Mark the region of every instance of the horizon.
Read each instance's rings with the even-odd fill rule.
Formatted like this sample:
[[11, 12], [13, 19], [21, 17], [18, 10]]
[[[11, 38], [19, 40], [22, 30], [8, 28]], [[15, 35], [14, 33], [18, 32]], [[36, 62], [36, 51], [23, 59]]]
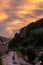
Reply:
[[30, 0], [0, 0], [0, 36], [7, 37], [8, 38], [12, 38], [17, 31], [18, 33], [21, 28], [26, 26], [32, 22], [36, 22], [34, 21], [41, 19], [43, 16], [43, 0], [35, 0], [37, 1], [33, 0], [28, 1]]

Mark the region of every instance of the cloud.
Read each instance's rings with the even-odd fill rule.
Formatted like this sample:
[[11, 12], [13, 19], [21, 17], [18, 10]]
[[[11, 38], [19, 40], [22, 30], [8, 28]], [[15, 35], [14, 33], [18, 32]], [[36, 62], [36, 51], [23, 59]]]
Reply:
[[13, 33], [14, 35], [17, 31], [18, 33], [18, 30], [22, 28], [24, 24], [22, 24], [24, 23], [19, 20], [14, 20], [10, 22], [7, 22], [5, 26], [5, 31], [9, 33], [7, 34], [10, 34], [10, 37]]
[[30, 0], [30, 2], [34, 3], [38, 3], [43, 2], [43, 0]]
[[27, 18], [35, 18], [35, 16], [31, 14], [25, 14], [24, 16]]
[[43, 2], [40, 2], [39, 5], [40, 8], [43, 9]]
[[19, 29], [18, 28], [10, 27], [6, 27], [5, 30], [6, 33], [7, 31], [8, 37], [10, 37], [8, 36], [13, 37], [13, 35], [17, 32], [19, 32]]
[[5, 31], [6, 31], [10, 34], [12, 34], [14, 29], [13, 27], [6, 27]]
[[12, 27], [19, 28], [19, 29], [23, 26], [23, 22], [22, 22], [19, 20], [14, 20], [5, 24], [7, 25], [5, 26]]
[[42, 17], [43, 17], [43, 0], [0, 0], [0, 32], [1, 30], [0, 35], [3, 35], [4, 37], [4, 35], [9, 37], [9, 34], [11, 38], [13, 35], [12, 34], [16, 33], [19, 29], [25, 26], [33, 21], [34, 21]]
[[43, 14], [43, 10], [34, 10], [33, 13], [34, 11], [35, 15], [39, 16]]
[[8, 16], [5, 12], [1, 11], [0, 12], [0, 23], [4, 20], [8, 18]]

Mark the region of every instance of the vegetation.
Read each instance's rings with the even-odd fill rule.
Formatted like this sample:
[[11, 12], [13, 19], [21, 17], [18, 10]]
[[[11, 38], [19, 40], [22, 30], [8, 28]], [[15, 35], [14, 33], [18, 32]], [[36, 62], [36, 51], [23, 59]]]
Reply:
[[2, 65], [2, 58], [0, 58], [0, 65]]
[[36, 56], [36, 53], [35, 48], [29, 47], [31, 48], [27, 47], [29, 48], [26, 48], [26, 55], [27, 55], [29, 60], [33, 61]]
[[2, 65], [2, 61], [1, 54], [0, 52], [0, 65]]
[[0, 58], [2, 55], [0, 51], [0, 53]]
[[21, 57], [27, 61], [32, 63], [33, 65], [34, 63], [34, 59], [35, 59], [37, 55], [36, 54], [36, 49], [31, 46], [32, 47], [26, 47], [28, 48], [21, 47], [18, 49], [18, 53], [17, 54]]
[[17, 38], [14, 42], [14, 37], [13, 39], [9, 45], [9, 47], [13, 48], [12, 49], [21, 47], [25, 47], [25, 48], [29, 46], [32, 46], [38, 49], [39, 47], [40, 49], [43, 48], [43, 28], [38, 28], [40, 29], [36, 29], [30, 32], [30, 37], [25, 40], [25, 39], [21, 41], [20, 40], [21, 38], [17, 41], [16, 42]]
[[[39, 52], [41, 49], [43, 52], [43, 19], [41, 19], [37, 21], [33, 23], [32, 23], [25, 27], [21, 29], [19, 33], [16, 33], [14, 37], [9, 43], [9, 48], [14, 50], [15, 47], [16, 49], [22, 56], [22, 57], [27, 56], [28, 58], [28, 62], [29, 60], [34, 61], [34, 60], [36, 56], [36, 52]], [[30, 46], [30, 47], [29, 48], [29, 46]]]
[[35, 47], [43, 47], [43, 28], [38, 28], [40, 29], [36, 29], [32, 31], [31, 30], [30, 39], [30, 44], [32, 42]]
[[18, 47], [18, 50], [21, 54], [23, 57], [25, 54], [25, 48], [24, 47], [20, 47], [19, 49]]
[[43, 19], [39, 19], [41, 20], [37, 20], [37, 21], [32, 23], [21, 29], [19, 33], [16, 33], [14, 37], [9, 43], [9, 48], [13, 49], [16, 48], [22, 47], [33, 46], [39, 47], [43, 45]]

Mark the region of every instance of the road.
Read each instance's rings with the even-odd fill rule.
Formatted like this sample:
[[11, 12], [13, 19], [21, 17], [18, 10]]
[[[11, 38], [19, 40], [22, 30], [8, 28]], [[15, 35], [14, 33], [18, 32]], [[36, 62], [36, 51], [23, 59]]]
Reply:
[[21, 65], [19, 64], [23, 63], [23, 65], [33, 65], [25, 61], [21, 58], [17, 56], [17, 53], [15, 51], [15, 61], [18, 63], [16, 64], [13, 63], [14, 60], [12, 60], [12, 56], [14, 55], [14, 51], [10, 51], [7, 55], [5, 55], [2, 57], [3, 61], [3, 65]]
[[4, 58], [2, 58], [3, 60], [3, 65], [13, 65], [12, 57], [14, 53], [15, 52], [11, 52], [6, 55], [2, 57]]

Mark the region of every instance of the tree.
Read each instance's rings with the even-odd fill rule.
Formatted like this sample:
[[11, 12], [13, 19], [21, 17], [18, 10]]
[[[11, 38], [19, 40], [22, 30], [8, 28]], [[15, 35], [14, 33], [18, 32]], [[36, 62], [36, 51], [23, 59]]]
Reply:
[[12, 49], [17, 48], [17, 47], [19, 40], [19, 34], [17, 32], [14, 37], [9, 43], [9, 48]]
[[43, 45], [43, 28], [37, 28], [39, 29], [34, 29], [36, 30], [31, 31], [30, 35], [31, 39], [30, 41], [32, 41], [33, 45], [37, 47], [38, 45], [38, 47], [42, 47]]
[[0, 53], [0, 58], [2, 55], [0, 51]]
[[0, 64], [1, 65], [2, 65], [2, 57], [1, 56], [2, 56], [0, 51]]
[[34, 64], [33, 62], [36, 56], [36, 53], [35, 48], [31, 47], [27, 47], [29, 48], [26, 48], [26, 54], [28, 58], [28, 61], [32, 62]]
[[20, 47], [19, 50], [21, 53], [23, 57], [25, 54], [25, 48], [24, 47]]

